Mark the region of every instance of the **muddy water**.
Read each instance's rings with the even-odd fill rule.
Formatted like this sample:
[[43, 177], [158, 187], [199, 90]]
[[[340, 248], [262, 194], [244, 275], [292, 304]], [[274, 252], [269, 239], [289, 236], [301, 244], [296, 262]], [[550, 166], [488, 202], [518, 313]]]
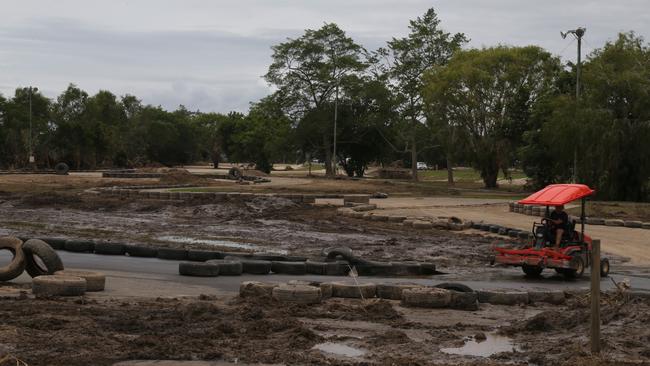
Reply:
[[201, 239], [179, 236], [159, 236], [154, 239], [176, 243], [193, 244], [204, 244], [219, 247], [235, 248], [239, 249], [261, 251], [280, 254], [287, 254], [287, 250], [275, 249], [269, 249], [255, 244], [238, 242], [220, 239]]
[[444, 348], [440, 350], [443, 353], [467, 356], [488, 357], [496, 353], [517, 351], [518, 349], [510, 338], [494, 333], [485, 333], [486, 339], [484, 340], [479, 340], [472, 338], [468, 339], [462, 347], [454, 348]]
[[351, 358], [363, 356], [367, 352], [364, 350], [352, 347], [340, 343], [326, 342], [314, 346], [313, 349], [319, 350], [322, 352], [339, 356], [349, 357]]

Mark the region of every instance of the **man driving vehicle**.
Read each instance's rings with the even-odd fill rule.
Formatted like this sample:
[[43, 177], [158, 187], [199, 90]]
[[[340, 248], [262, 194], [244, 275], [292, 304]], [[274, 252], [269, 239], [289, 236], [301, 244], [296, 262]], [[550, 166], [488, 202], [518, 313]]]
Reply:
[[553, 210], [550, 215], [550, 220], [552, 223], [552, 227], [555, 231], [555, 240], [554, 249], [559, 249], [562, 237], [567, 227], [569, 221], [568, 214], [564, 210], [564, 205], [557, 205]]

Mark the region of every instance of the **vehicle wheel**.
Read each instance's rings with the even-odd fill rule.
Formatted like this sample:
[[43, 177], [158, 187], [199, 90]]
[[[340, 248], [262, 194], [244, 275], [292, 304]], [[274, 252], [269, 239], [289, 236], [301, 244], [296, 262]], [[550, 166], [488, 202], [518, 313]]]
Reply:
[[23, 249], [25, 256], [25, 269], [31, 277], [36, 277], [44, 275], [51, 275], [64, 269], [63, 263], [57, 253], [44, 241], [37, 239], [30, 239], [23, 244]]
[[13, 255], [12, 261], [7, 265], [0, 268], [0, 281], [9, 281], [21, 275], [25, 268], [25, 257], [22, 248], [23, 243], [20, 239], [13, 237], [0, 238], [0, 249], [5, 249], [10, 251]]
[[610, 271], [610, 264], [608, 259], [606, 258], [601, 258], [600, 269], [600, 273], [601, 277], [608, 277], [608, 275]]
[[564, 269], [564, 270], [563, 274], [568, 278], [578, 278], [582, 276], [584, 272], [585, 268], [585, 264], [583, 259], [579, 256], [573, 256], [573, 257], [571, 261], [571, 267], [573, 268], [568, 269]]
[[543, 268], [538, 266], [534, 266], [523, 264], [522, 269], [526, 276], [531, 277], [536, 277], [540, 276], [543, 270]]

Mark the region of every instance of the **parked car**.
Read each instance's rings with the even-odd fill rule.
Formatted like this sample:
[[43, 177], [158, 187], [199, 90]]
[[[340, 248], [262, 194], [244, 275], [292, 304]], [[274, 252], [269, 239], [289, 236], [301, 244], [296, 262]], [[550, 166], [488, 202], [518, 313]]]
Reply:
[[425, 170], [429, 169], [428, 165], [424, 162], [417, 162], [417, 169], [420, 170]]

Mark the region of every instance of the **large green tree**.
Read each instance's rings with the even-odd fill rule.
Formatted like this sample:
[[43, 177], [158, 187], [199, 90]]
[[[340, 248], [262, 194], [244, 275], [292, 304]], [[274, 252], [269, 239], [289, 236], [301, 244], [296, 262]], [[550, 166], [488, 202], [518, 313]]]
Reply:
[[447, 64], [451, 58], [468, 40], [463, 33], [451, 34], [440, 28], [440, 21], [434, 9], [430, 7], [424, 15], [411, 21], [409, 27], [410, 32], [406, 37], [393, 39], [389, 41], [386, 48], [378, 49], [376, 58], [387, 60], [386, 68], [389, 78], [389, 84], [396, 98], [399, 117], [396, 121], [396, 129], [404, 142], [405, 150], [410, 152], [411, 167], [413, 179], [417, 181], [418, 142], [425, 119], [425, 108], [423, 100], [424, 74], [429, 70]]
[[320, 149], [325, 157], [326, 169], [327, 174], [333, 174], [332, 142], [334, 113], [327, 108], [334, 100], [342, 97], [343, 85], [356, 78], [367, 66], [364, 62], [364, 49], [350, 38], [335, 24], [329, 23], [317, 30], [308, 29], [301, 37], [284, 42], [273, 47], [272, 63], [265, 77], [267, 81], [278, 88], [279, 99], [284, 103], [286, 113], [294, 120], [310, 124], [318, 128], [316, 132], [320, 139]]
[[514, 153], [522, 140], [523, 132], [529, 129], [529, 116], [533, 107], [538, 100], [553, 91], [554, 83], [559, 67], [559, 60], [540, 48], [535, 46], [521, 47], [500, 47], [477, 49], [458, 52], [446, 67], [430, 71], [426, 78], [425, 97], [428, 108], [435, 117], [443, 119], [456, 129], [458, 136], [466, 142], [468, 159], [480, 173], [486, 187], [491, 188], [496, 187], [498, 174], [500, 169], [506, 170], [512, 163]]

